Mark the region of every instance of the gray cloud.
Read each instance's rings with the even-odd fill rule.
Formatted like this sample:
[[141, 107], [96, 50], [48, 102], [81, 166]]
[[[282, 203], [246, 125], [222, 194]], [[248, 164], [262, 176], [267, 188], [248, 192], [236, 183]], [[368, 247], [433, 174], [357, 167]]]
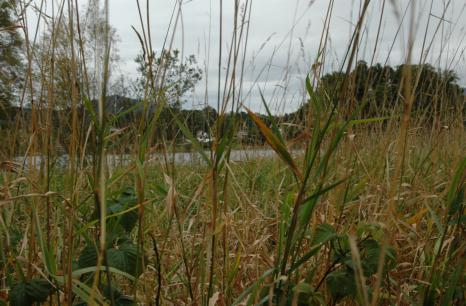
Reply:
[[[303, 79], [316, 57], [326, 11], [329, 0], [253, 0], [243, 86], [245, 93], [251, 89], [251, 93], [244, 102], [259, 111], [261, 103], [257, 88], [261, 88], [271, 104], [287, 103], [275, 109], [290, 111], [296, 109], [303, 100]], [[205, 68], [209, 77], [207, 84], [204, 79], [189, 99], [191, 107], [203, 103], [205, 91], [210, 105], [217, 105], [219, 22], [219, 0], [185, 0], [182, 9], [182, 18], [174, 37], [173, 48], [182, 49], [185, 55], [196, 54], [200, 67]], [[463, 51], [466, 46], [464, 39], [466, 24], [464, 0], [453, 0], [444, 17], [447, 21], [442, 23], [434, 40], [427, 60], [440, 68], [454, 68], [461, 78], [460, 83], [466, 84], [466, 66]], [[136, 75], [136, 67], [134, 59], [141, 49], [139, 42], [131, 26], [140, 29], [139, 18], [135, 1], [121, 0], [110, 0], [110, 22], [116, 29], [121, 39], [119, 46], [122, 62], [120, 66], [121, 72], [130, 77]], [[390, 65], [397, 65], [404, 61], [407, 53], [406, 43], [410, 34], [410, 11], [408, 13], [389, 57], [388, 52], [392, 44], [402, 16], [409, 0], [387, 1], [375, 61], [384, 63], [387, 58]], [[329, 33], [331, 41], [329, 47], [324, 71], [328, 72], [340, 68], [360, 9], [361, 0], [335, 0], [333, 16]], [[175, 0], [150, 0], [150, 16], [152, 41], [154, 50], [161, 50], [167, 31]], [[382, 1], [372, 1], [368, 12], [366, 25], [357, 59], [371, 60], [377, 32], [377, 28]], [[429, 14], [430, 1], [412, 0], [417, 28], [414, 34], [413, 63], [418, 61]], [[223, 67], [226, 67], [226, 53], [230, 43], [233, 24], [233, 1], [225, 0], [223, 20]], [[440, 21], [437, 17], [442, 15], [446, 1], [434, 1], [431, 18], [427, 34], [428, 43], [433, 36]], [[145, 10], [145, 1], [140, 2]], [[223, 79], [226, 70], [222, 69]]]

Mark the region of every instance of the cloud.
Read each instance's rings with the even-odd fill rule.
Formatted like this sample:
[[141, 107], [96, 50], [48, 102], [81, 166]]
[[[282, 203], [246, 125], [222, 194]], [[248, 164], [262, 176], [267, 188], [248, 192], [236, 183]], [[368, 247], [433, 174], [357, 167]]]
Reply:
[[[257, 87], [261, 87], [270, 103], [287, 103], [276, 109], [295, 110], [304, 99], [302, 87], [304, 77], [316, 58], [329, 0], [253, 0], [246, 54], [244, 60], [245, 66], [243, 78], [245, 92], [250, 91], [247, 102], [255, 109], [260, 109], [261, 102]], [[413, 52], [413, 62], [417, 62], [420, 58], [425, 32], [427, 38], [424, 49], [428, 47], [434, 36], [427, 60], [440, 68], [448, 68], [451, 62], [461, 78], [460, 83], [466, 85], [465, 58], [461, 51], [466, 47], [464, 36], [466, 25], [464, 0], [452, 0], [450, 6], [445, 10], [445, 1], [433, 1], [432, 12], [429, 16], [430, 1], [386, 1], [381, 31], [377, 31], [383, 1], [372, 1], [369, 7], [360, 47], [356, 60], [371, 61], [376, 39], [378, 36], [377, 51], [373, 61], [397, 65], [406, 60], [408, 39], [411, 34], [415, 41]], [[185, 55], [195, 54], [200, 66], [206, 70], [209, 77], [207, 84], [203, 79], [191, 100], [196, 103], [206, 100], [203, 93], [207, 92], [207, 99], [211, 105], [217, 105], [218, 64], [220, 17], [218, 0], [185, 0], [182, 9], [182, 14], [174, 35], [173, 48], [182, 49]], [[359, 0], [335, 0], [329, 33], [330, 40], [326, 55], [325, 72], [340, 69], [363, 2]], [[136, 66], [134, 59], [141, 50], [140, 44], [131, 26], [141, 30], [136, 1], [112, 0], [110, 4], [110, 22], [116, 29], [121, 39], [118, 47], [122, 61], [121, 70], [126, 76], [136, 76]], [[153, 49], [161, 50], [166, 36], [176, 0], [158, 0], [149, 2], [150, 29]], [[228, 52], [233, 32], [234, 1], [224, 1], [221, 78], [225, 79]], [[415, 18], [416, 31], [412, 31], [410, 18], [412, 7]], [[146, 1], [141, 1], [144, 23], [146, 16]], [[244, 12], [245, 0], [240, 0], [240, 12]], [[240, 72], [243, 57], [242, 53], [237, 68]], [[399, 27], [404, 14], [403, 25]]]

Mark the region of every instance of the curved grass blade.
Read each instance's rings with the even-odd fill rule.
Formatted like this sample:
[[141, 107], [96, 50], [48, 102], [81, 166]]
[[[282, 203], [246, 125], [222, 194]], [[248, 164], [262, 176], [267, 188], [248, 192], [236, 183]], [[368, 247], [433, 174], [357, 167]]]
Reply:
[[238, 305], [249, 295], [255, 293], [265, 279], [269, 276], [273, 274], [276, 270], [277, 269], [273, 268], [266, 271], [249, 287], [240, 294], [237, 299], [233, 302], [232, 306]]
[[197, 151], [209, 167], [210, 165], [211, 167], [211, 161], [206, 154], [202, 146], [196, 138], [185, 124], [180, 120], [179, 120], [177, 116], [172, 112], [172, 114], [177, 124], [184, 135], [186, 137], [189, 139]]
[[267, 142], [271, 147], [278, 155], [290, 168], [293, 172], [296, 178], [301, 182], [303, 178], [301, 173], [297, 167], [293, 159], [286, 146], [278, 135], [277, 135], [255, 114], [249, 109], [245, 107], [249, 116], [254, 122], [257, 126]]
[[285, 143], [284, 139], [276, 122], [275, 118], [276, 117], [272, 115], [270, 110], [267, 104], [263, 95], [262, 91], [259, 89], [260, 96], [263, 104], [265, 108], [270, 121], [271, 121], [272, 126], [272, 130], [282, 143]]

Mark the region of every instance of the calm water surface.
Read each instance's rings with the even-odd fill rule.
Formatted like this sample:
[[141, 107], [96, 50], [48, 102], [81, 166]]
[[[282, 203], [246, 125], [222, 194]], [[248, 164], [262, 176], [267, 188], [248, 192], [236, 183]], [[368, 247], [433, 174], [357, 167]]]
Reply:
[[[260, 158], [270, 158], [276, 156], [276, 153], [270, 149], [244, 149], [240, 150], [231, 150], [230, 161], [245, 161]], [[178, 164], [194, 164], [203, 162], [201, 155], [197, 152], [177, 152], [173, 153], [169, 153], [167, 157], [171, 163], [173, 161]], [[134, 161], [136, 155], [126, 154], [108, 154], [107, 157], [108, 166], [112, 168], [127, 165]], [[19, 157], [14, 158], [15, 162], [22, 164], [28, 168], [34, 167], [39, 168], [43, 162], [47, 162], [45, 157], [40, 155], [35, 156]], [[52, 162], [53, 166], [66, 167], [69, 163], [69, 155], [65, 154], [54, 159]], [[147, 156], [146, 160], [150, 163], [159, 163], [165, 160], [163, 153], [154, 153]], [[207, 156], [210, 156], [210, 151], [204, 151]], [[88, 155], [87, 159], [90, 163], [92, 158]], [[302, 151], [294, 151], [294, 154], [298, 154]]]

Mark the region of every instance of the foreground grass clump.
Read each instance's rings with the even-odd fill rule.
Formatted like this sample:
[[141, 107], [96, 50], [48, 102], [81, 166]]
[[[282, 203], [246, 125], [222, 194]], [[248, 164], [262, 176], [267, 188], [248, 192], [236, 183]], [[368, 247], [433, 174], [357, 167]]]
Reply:
[[[132, 29], [141, 46], [136, 98], [112, 96], [111, 76], [115, 69], [115, 33], [109, 22], [110, 1], [105, 1], [102, 11], [95, 0], [83, 20], [77, 1], [65, 0], [51, 15], [27, 1], [10, 2], [19, 26], [12, 23], [3, 29], [23, 31], [27, 64], [24, 86], [10, 85], [19, 100], [1, 107], [6, 116], [0, 127], [0, 305], [280, 305], [461, 305], [466, 303], [465, 252], [466, 131], [464, 126], [465, 96], [452, 69], [451, 49], [431, 46], [451, 46], [449, 31], [459, 27], [447, 21], [450, 2], [445, 4], [442, 15], [420, 8], [427, 22], [422, 44], [415, 42], [417, 7], [412, 0], [403, 9], [394, 1], [361, 0], [355, 20], [351, 11], [351, 34], [342, 59], [332, 58], [331, 26], [335, 1], [329, 1], [316, 56], [300, 67], [309, 67], [309, 74], [294, 73], [291, 62], [294, 30], [289, 32], [290, 43], [286, 70], [271, 98], [264, 77], [273, 65], [272, 57], [251, 83], [247, 78], [249, 30], [252, 0], [234, 1], [233, 18], [226, 17], [221, 0], [219, 10], [218, 64], [216, 109], [211, 104], [212, 67], [206, 64], [205, 109], [183, 110], [183, 94], [193, 88], [204, 75], [191, 56], [186, 63], [173, 50], [178, 31], [184, 31], [182, 9], [189, 1], [176, 1], [159, 58], [151, 35], [150, 0], [143, 7], [137, 0], [138, 23]], [[398, 23], [389, 53], [380, 57], [387, 18], [385, 3], [392, 6]], [[295, 76], [301, 77], [300, 108], [293, 113], [272, 115], [271, 106], [287, 110]], [[256, 86], [265, 114], [257, 114], [246, 107]], [[35, 34], [28, 33], [28, 9], [40, 15]], [[393, 59], [392, 48], [402, 42], [401, 59], [397, 68], [386, 64]], [[369, 32], [376, 37], [373, 46], [369, 46]], [[225, 20], [232, 20], [231, 29], [224, 29]], [[304, 59], [305, 42], [299, 38]], [[435, 66], [426, 60], [439, 57]], [[47, 26], [41, 36], [41, 21]], [[415, 49], [420, 59], [413, 59]]]
[[[291, 255], [293, 263], [285, 267], [285, 274], [280, 272], [296, 197], [301, 190], [295, 172], [279, 158], [261, 157], [227, 163], [225, 172], [217, 178], [220, 186], [229, 180], [229, 188], [219, 195], [220, 211], [216, 228], [218, 252], [213, 264], [214, 274], [213, 296], [224, 304], [245, 301], [265, 303], [313, 304], [373, 300], [376, 295], [379, 303], [411, 304], [420, 300], [464, 302], [464, 214], [465, 144], [464, 129], [442, 130], [442, 137], [432, 137], [421, 129], [412, 129], [406, 157], [402, 182], [393, 179], [398, 155], [393, 144], [394, 135], [387, 131], [380, 132], [355, 129], [344, 135], [326, 169], [328, 191], [321, 192], [305, 227], [300, 229], [299, 246]], [[169, 169], [156, 162], [148, 168], [143, 233], [143, 250], [138, 239], [138, 210], [134, 176], [128, 174], [109, 187], [107, 206], [107, 234], [106, 265], [113, 268], [102, 275], [102, 294], [95, 297], [118, 305], [135, 301], [186, 304], [207, 299], [209, 264], [211, 213], [208, 166], [201, 162], [196, 164], [173, 164]], [[25, 192], [32, 187], [32, 168], [27, 172], [3, 176], [2, 187], [3, 207], [2, 222], [2, 263], [7, 282], [11, 282], [10, 298], [15, 299], [20, 286], [32, 287], [24, 292], [35, 292], [37, 301], [49, 299], [58, 303], [61, 293], [54, 293], [65, 282], [59, 269], [69, 247], [69, 236], [61, 230], [67, 226], [73, 227], [73, 282], [81, 285], [73, 289], [81, 299], [89, 299], [98, 253], [96, 237], [98, 225], [91, 198], [93, 193], [85, 180], [76, 196], [81, 202], [72, 212], [73, 223], [69, 223], [71, 211], [65, 207], [68, 200], [60, 197], [66, 176], [57, 173], [51, 180], [51, 190], [59, 190], [40, 198]], [[304, 162], [303, 151], [296, 151], [293, 158], [298, 165]], [[112, 170], [114, 175], [127, 172], [127, 165]], [[309, 181], [308, 189], [315, 190], [321, 182]], [[50, 201], [52, 208], [47, 212], [43, 200]], [[301, 210], [297, 223], [300, 227], [305, 210]], [[87, 283], [89, 293], [77, 290]], [[12, 194], [25, 194], [11, 201]], [[393, 197], [392, 191], [394, 184], [398, 189]], [[44, 277], [44, 270], [51, 276]]]

